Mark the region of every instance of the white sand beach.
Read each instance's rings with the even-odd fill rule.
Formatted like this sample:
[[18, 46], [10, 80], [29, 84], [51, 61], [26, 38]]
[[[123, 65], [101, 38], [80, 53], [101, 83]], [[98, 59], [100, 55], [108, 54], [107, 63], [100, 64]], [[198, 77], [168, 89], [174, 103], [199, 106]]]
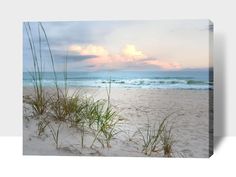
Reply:
[[[144, 127], [148, 122], [151, 126], [161, 121], [168, 114], [173, 113], [173, 114], [168, 121], [173, 125], [172, 133], [174, 141], [173, 148], [173, 157], [209, 157], [209, 90], [181, 90], [159, 89], [118, 88], [112, 88], [111, 95], [111, 103], [122, 118], [122, 120], [119, 124], [119, 127], [122, 131], [116, 135], [114, 139], [111, 142], [111, 148], [104, 147], [104, 148], [98, 146], [93, 148], [88, 147], [91, 142], [91, 135], [87, 134], [85, 136], [85, 144], [83, 148], [81, 148], [81, 143], [80, 132], [77, 128], [69, 127], [68, 123], [63, 123], [60, 130], [59, 139], [59, 147], [61, 148], [56, 149], [50, 132], [47, 128], [43, 136], [37, 136], [37, 120], [33, 118], [28, 119], [24, 118], [23, 133], [23, 155], [78, 155], [85, 156], [89, 155], [104, 156], [146, 156], [142, 151], [142, 140], [140, 136], [137, 132], [137, 129]], [[81, 92], [96, 99], [106, 99], [106, 88], [80, 88]], [[32, 94], [32, 88], [24, 87], [24, 96]], [[28, 115], [30, 111], [29, 106], [24, 103], [24, 117]], [[160, 153], [152, 153], [151, 156], [164, 156]], [[68, 93], [73, 93], [74, 89], [70, 88]]]

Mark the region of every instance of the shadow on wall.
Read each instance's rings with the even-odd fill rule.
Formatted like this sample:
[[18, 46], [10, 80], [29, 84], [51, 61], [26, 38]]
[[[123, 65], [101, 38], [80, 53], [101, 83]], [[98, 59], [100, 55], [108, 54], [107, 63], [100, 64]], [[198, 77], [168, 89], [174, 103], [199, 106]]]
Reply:
[[214, 50], [213, 54], [214, 70], [214, 150], [218, 149], [222, 141], [223, 136], [227, 135], [226, 134], [226, 114], [225, 109], [227, 105], [226, 104], [226, 91], [225, 87], [226, 75], [226, 70], [225, 66], [226, 62], [226, 57], [225, 53], [226, 45], [226, 40], [223, 34], [217, 34], [217, 32], [214, 36]]

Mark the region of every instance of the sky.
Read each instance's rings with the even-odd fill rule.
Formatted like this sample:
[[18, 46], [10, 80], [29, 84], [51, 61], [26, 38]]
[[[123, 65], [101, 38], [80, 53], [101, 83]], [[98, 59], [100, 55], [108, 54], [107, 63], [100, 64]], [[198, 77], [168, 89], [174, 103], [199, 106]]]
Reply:
[[[213, 31], [213, 27], [208, 20], [161, 20], [159, 21], [89, 21], [67, 22], [41, 22], [44, 28], [48, 38], [57, 71], [62, 71], [65, 67], [65, 58], [67, 58], [67, 71], [80, 71], [125, 70], [129, 71], [170, 70], [197, 69], [209, 68], [209, 44], [210, 36]], [[29, 71], [33, 70], [33, 63], [31, 50], [26, 28], [31, 32], [37, 57], [40, 58], [40, 50], [44, 71], [52, 71], [50, 55], [45, 37], [43, 31], [38, 22], [25, 22], [23, 26], [23, 71]]]

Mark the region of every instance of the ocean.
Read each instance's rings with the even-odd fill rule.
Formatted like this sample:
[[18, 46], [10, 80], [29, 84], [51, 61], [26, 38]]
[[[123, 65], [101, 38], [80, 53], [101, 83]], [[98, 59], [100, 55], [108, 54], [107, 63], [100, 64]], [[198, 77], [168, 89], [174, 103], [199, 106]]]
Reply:
[[[213, 89], [213, 80], [210, 76], [213, 74], [207, 70], [196, 70], [186, 71], [182, 70], [182, 71], [124, 71], [109, 71], [87, 72], [67, 72], [67, 85], [70, 87], [107, 87], [110, 81], [112, 87], [129, 88], [136, 88], [169, 89], [183, 89], [200, 90], [204, 90]], [[44, 87], [51, 87], [55, 85], [54, 76], [53, 72], [43, 72], [43, 77], [42, 82]], [[30, 72], [23, 72], [23, 87], [29, 87], [33, 86], [33, 81]], [[59, 86], [63, 87], [65, 83], [64, 74], [63, 72], [57, 72], [57, 82]]]

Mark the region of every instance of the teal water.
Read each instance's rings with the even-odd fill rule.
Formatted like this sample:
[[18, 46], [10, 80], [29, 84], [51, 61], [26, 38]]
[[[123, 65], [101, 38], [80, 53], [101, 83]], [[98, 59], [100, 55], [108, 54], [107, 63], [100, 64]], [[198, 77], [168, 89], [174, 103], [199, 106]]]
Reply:
[[[88, 72], [67, 72], [67, 85], [73, 87], [106, 87], [111, 79], [112, 87], [137, 88], [147, 88], [170, 89], [198, 89], [200, 90], [213, 89], [213, 80], [210, 76], [213, 74], [207, 70], [196, 70], [192, 71], [138, 71], [110, 71]], [[43, 81], [42, 79], [43, 86], [54, 86], [55, 83], [54, 78], [54, 74], [51, 72], [43, 72]], [[29, 72], [23, 72], [23, 86], [33, 86], [33, 81], [31, 76]], [[56, 72], [57, 80], [59, 86], [64, 86], [64, 72]]]

